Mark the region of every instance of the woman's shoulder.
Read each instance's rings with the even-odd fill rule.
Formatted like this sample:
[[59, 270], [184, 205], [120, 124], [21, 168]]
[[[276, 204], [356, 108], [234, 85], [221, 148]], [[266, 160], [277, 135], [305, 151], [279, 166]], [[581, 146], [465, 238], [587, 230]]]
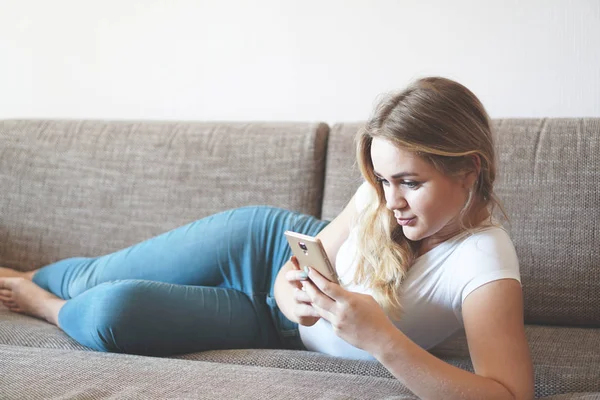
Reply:
[[514, 251], [514, 245], [508, 232], [497, 220], [492, 220], [472, 229], [466, 231], [463, 239], [460, 244], [459, 249], [463, 256], [470, 254], [476, 255], [481, 253], [487, 255], [497, 255], [506, 254], [506, 250]]
[[423, 255], [418, 259], [424, 259], [426, 263], [436, 263], [441, 261], [445, 265], [445, 269], [453, 275], [456, 269], [464, 270], [471, 269], [475, 271], [484, 269], [488, 266], [494, 266], [497, 268], [505, 260], [516, 261], [516, 254], [513, 243], [507, 231], [500, 224], [486, 224], [462, 232], [449, 239]]
[[499, 279], [512, 278], [520, 281], [520, 271], [518, 258], [512, 241], [507, 231], [502, 226], [493, 225], [480, 228], [472, 232], [463, 239], [454, 252], [448, 269], [452, 289], [456, 297], [462, 303], [468, 294], [481, 285]]

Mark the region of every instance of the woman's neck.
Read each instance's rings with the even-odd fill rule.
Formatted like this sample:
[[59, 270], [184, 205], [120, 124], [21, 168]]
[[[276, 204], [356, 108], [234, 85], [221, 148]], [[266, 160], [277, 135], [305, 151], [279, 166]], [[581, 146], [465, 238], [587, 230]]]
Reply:
[[[440, 244], [454, 237], [465, 230], [456, 220], [449, 226], [444, 227], [434, 236], [422, 239], [417, 247], [416, 257], [419, 257], [436, 247]], [[474, 228], [481, 225], [491, 217], [487, 207], [482, 207], [470, 215], [465, 222], [467, 229]]]

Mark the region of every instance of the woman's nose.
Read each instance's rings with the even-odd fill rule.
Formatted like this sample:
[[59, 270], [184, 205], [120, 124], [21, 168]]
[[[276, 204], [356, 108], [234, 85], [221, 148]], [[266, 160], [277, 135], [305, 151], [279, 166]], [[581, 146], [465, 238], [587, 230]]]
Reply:
[[407, 204], [406, 200], [402, 194], [400, 190], [394, 188], [390, 188], [386, 197], [386, 207], [390, 210], [402, 209], [406, 208]]

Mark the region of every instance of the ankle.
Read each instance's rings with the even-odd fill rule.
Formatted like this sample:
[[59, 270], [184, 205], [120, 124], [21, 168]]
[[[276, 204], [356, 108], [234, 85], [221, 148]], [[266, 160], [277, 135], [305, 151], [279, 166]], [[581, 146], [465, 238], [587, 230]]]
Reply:
[[25, 278], [31, 281], [33, 280], [33, 277], [38, 270], [36, 268], [36, 270], [25, 272], [24, 275]]
[[4, 267], [0, 266], [0, 277], [19, 277], [32, 281], [34, 274], [39, 270], [27, 271], [27, 272], [12, 268], [8, 267]]
[[58, 316], [60, 311], [66, 302], [66, 301], [61, 299], [55, 298], [57, 299], [50, 299], [46, 305], [46, 309], [43, 316], [46, 321], [62, 329], [59, 325], [58, 320]]

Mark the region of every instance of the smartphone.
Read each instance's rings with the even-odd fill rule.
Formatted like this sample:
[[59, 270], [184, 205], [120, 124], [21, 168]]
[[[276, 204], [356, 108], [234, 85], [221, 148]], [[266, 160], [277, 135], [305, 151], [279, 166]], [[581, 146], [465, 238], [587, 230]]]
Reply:
[[301, 268], [308, 266], [316, 270], [327, 279], [338, 284], [339, 280], [337, 274], [328, 257], [320, 239], [310, 236], [291, 231], [285, 231], [284, 233], [291, 248], [292, 252], [297, 258]]

